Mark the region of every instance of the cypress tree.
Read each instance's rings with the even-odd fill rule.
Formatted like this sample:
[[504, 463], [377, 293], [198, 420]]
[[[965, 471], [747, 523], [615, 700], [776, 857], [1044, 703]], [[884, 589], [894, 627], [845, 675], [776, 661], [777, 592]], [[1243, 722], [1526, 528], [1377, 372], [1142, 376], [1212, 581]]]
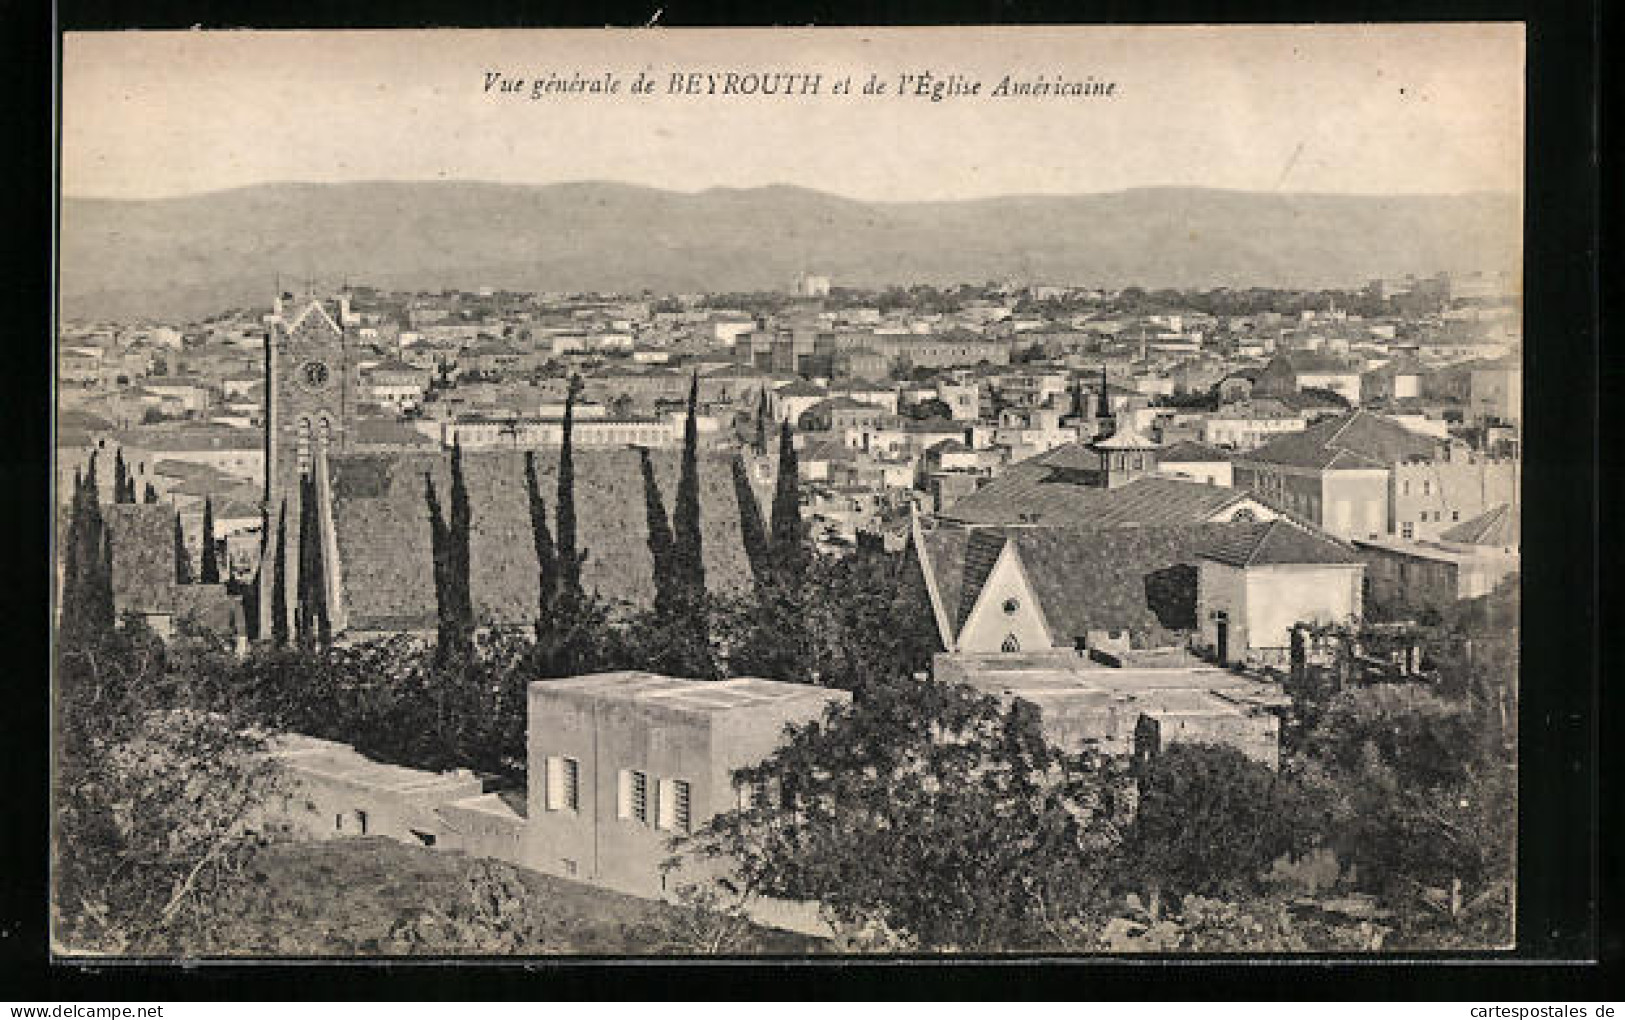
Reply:
[[186, 543], [180, 516], [177, 512], [174, 517], [173, 540], [174, 550], [175, 580], [176, 584], [189, 584], [193, 581], [189, 554]]
[[286, 499], [281, 504], [274, 550], [271, 608], [271, 632], [276, 647], [286, 646], [289, 637], [287, 605], [286, 552]]
[[465, 481], [460, 441], [454, 441], [451, 462], [450, 512], [447, 532], [448, 540], [448, 590], [452, 597], [453, 620], [458, 638], [458, 650], [465, 650], [475, 631], [471, 589], [471, 510]]
[[740, 521], [742, 543], [752, 570], [753, 576], [758, 585], [767, 583], [771, 569], [771, 556], [768, 539], [759, 505], [749, 479], [743, 456], [738, 454], [731, 461], [733, 480]]
[[768, 387], [764, 381], [760, 391], [756, 413], [754, 449], [758, 455], [765, 455], [767, 450], [766, 428], [769, 414], [768, 401]]
[[325, 569], [319, 522], [315, 480], [307, 476], [300, 482], [300, 529], [298, 555], [299, 571], [295, 619], [295, 636], [300, 645], [307, 648], [329, 642], [330, 634], [326, 602]]
[[159, 497], [152, 483], [147, 481], [145, 488], [144, 495], [144, 502], [147, 504], [157, 504], [159, 501]]
[[770, 524], [770, 559], [774, 570], [785, 583], [799, 585], [805, 574], [808, 557], [800, 505], [798, 462], [789, 421], [781, 422], [778, 470]]
[[673, 570], [678, 583], [690, 593], [689, 598], [701, 598], [705, 591], [705, 582], [700, 517], [697, 457], [697, 372], [691, 380], [681, 459], [681, 471], [678, 484], [672, 522], [673, 538]]
[[663, 618], [669, 617], [682, 602], [680, 582], [674, 574], [673, 551], [673, 538], [667, 514], [647, 449], [639, 447], [639, 453], [644, 489], [648, 542], [652, 558], [656, 612]]
[[212, 500], [206, 497], [202, 527], [202, 539], [203, 543], [200, 576], [201, 584], [220, 584], [220, 575], [214, 536], [215, 531], [212, 509]]
[[296, 554], [297, 572], [294, 611], [294, 638], [300, 648], [309, 648], [313, 640], [313, 594], [311, 589], [314, 577], [315, 565], [312, 561], [313, 552], [312, 533], [313, 502], [309, 493], [310, 479], [301, 475], [298, 487], [299, 498], [298, 513], [298, 538]]
[[527, 451], [525, 457], [525, 480], [533, 539], [538, 565], [538, 630], [551, 625], [558, 585], [558, 560], [553, 538], [547, 522], [545, 501], [540, 493], [534, 451]]
[[77, 472], [66, 546], [61, 597], [60, 634], [65, 645], [91, 640], [111, 629], [114, 621], [114, 613], [111, 580], [111, 557], [110, 542], [105, 525], [101, 518], [95, 485], [93, 457], [89, 477], [81, 478]]
[[450, 542], [440, 502], [430, 473], [425, 471], [426, 500], [430, 520], [433, 562], [433, 570], [438, 622], [438, 635], [437, 656], [442, 658], [449, 653], [454, 644], [453, 616], [450, 605], [452, 596], [449, 591], [448, 548]]
[[93, 452], [86, 475], [81, 506], [83, 516], [76, 559], [79, 597], [76, 609], [87, 636], [102, 635], [112, 628], [114, 621], [114, 609], [111, 582], [111, 561], [110, 540], [101, 510], [96, 469], [96, 456]]
[[133, 494], [133, 482], [130, 477], [120, 448], [115, 455], [113, 490], [113, 501], [117, 503], [133, 502], [133, 498], [127, 498], [127, 490]]
[[69, 505], [69, 525], [62, 553], [64, 558], [59, 596], [59, 628], [64, 635], [76, 630], [82, 617], [82, 586], [80, 582], [79, 547], [82, 540], [84, 487], [82, 473], [76, 467], [72, 499]]
[[115, 608], [112, 581], [112, 555], [110, 530], [103, 526], [101, 530], [101, 541], [95, 577], [89, 601], [89, 617], [95, 633], [107, 633], [113, 629], [115, 622]]
[[574, 493], [573, 442], [573, 418], [575, 401], [584, 386], [579, 375], [572, 375], [569, 379], [562, 431], [562, 442], [559, 459], [556, 500], [556, 546], [559, 569], [559, 602], [568, 609], [578, 604], [582, 596], [581, 566], [586, 554], [578, 550]]

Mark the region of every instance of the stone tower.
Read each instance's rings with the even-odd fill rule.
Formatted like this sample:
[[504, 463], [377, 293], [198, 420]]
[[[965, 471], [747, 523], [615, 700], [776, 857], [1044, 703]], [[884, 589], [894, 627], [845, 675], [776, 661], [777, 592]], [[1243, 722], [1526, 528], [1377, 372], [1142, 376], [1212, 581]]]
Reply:
[[[357, 396], [354, 342], [348, 327], [352, 321], [347, 293], [331, 301], [319, 300], [311, 289], [302, 300], [279, 294], [269, 317], [265, 347], [266, 387], [264, 417], [265, 467], [264, 508], [267, 527], [260, 581], [261, 637], [269, 636], [276, 557], [283, 554], [290, 629], [298, 588], [302, 479], [312, 478], [318, 508], [317, 521], [324, 550], [323, 563], [330, 568], [335, 564], [326, 465], [328, 454], [345, 451]], [[278, 522], [286, 512], [286, 551], [277, 548]], [[331, 598], [336, 595], [336, 578], [323, 578]]]

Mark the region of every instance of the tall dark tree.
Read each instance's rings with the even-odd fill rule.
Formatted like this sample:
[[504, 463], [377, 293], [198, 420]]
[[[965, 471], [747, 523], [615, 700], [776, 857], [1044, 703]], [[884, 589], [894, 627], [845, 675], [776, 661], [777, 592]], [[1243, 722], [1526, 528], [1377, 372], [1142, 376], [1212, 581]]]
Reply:
[[538, 630], [551, 626], [555, 608], [559, 579], [557, 552], [547, 518], [545, 501], [540, 493], [534, 452], [528, 450], [525, 455], [525, 479], [533, 541], [538, 563]]
[[82, 473], [76, 468], [70, 507], [68, 529], [63, 548], [63, 567], [59, 595], [60, 628], [65, 633], [77, 626], [82, 614], [83, 589], [80, 580], [80, 545], [82, 541], [84, 486]]
[[134, 502], [133, 496], [134, 486], [125, 461], [122, 455], [122, 449], [118, 449], [115, 456], [113, 487], [113, 501], [117, 503]]
[[199, 581], [205, 584], [217, 584], [221, 581], [216, 546], [212, 500], [206, 497], [202, 526], [202, 554]]
[[771, 555], [767, 533], [762, 514], [749, 478], [743, 456], [735, 456], [731, 463], [735, 494], [739, 512], [742, 543], [752, 570], [753, 577], [759, 585], [767, 582], [771, 568]]
[[460, 442], [454, 442], [451, 458], [450, 508], [448, 526], [450, 571], [448, 578], [452, 583], [453, 605], [460, 634], [466, 635], [465, 641], [472, 639], [474, 624], [471, 581], [471, 510], [464, 472], [463, 457]]
[[647, 449], [639, 447], [639, 452], [644, 491], [648, 542], [652, 559], [656, 614], [662, 618], [670, 618], [683, 599], [679, 579], [675, 576], [673, 554], [673, 536], [664, 503]]
[[173, 551], [175, 575], [176, 584], [189, 584], [193, 582], [191, 563], [180, 516], [178, 512], [174, 517], [173, 534]]
[[289, 640], [288, 618], [288, 601], [286, 569], [287, 546], [286, 539], [286, 501], [284, 500], [280, 508], [275, 542], [271, 600], [271, 634], [276, 647], [285, 647]]
[[700, 518], [697, 437], [698, 378], [696, 372], [691, 379], [681, 459], [681, 466], [672, 521], [673, 539], [673, 570], [679, 584], [686, 589], [691, 599], [702, 600], [706, 590]]
[[60, 633], [65, 644], [99, 639], [115, 626], [111, 571], [110, 541], [101, 512], [95, 474], [95, 459], [93, 454], [87, 475], [81, 480], [77, 475], [64, 559]]
[[809, 557], [809, 550], [800, 505], [799, 469], [790, 423], [781, 422], [777, 480], [770, 521], [770, 555], [773, 569], [783, 583], [797, 587], [805, 577]]
[[580, 602], [582, 595], [581, 567], [586, 554], [578, 549], [576, 513], [574, 493], [573, 422], [575, 403], [584, 386], [579, 375], [572, 375], [569, 380], [563, 421], [556, 494], [556, 546], [559, 569], [559, 595], [561, 603], [569, 607]]
[[159, 497], [155, 488], [151, 482], [147, 482], [144, 490], [143, 502], [147, 504], [157, 504], [159, 501]]
[[326, 644], [331, 635], [327, 608], [324, 559], [321, 539], [315, 481], [307, 476], [300, 481], [300, 530], [298, 548], [299, 575], [297, 581], [295, 616], [295, 636], [299, 646], [308, 648]]
[[437, 659], [442, 663], [461, 656], [470, 649], [473, 628], [465, 625], [464, 602], [459, 592], [452, 529], [446, 519], [431, 476], [425, 472], [426, 500], [430, 516], [438, 621]]
[[767, 422], [769, 417], [768, 388], [765, 383], [759, 392], [759, 397], [756, 411], [754, 449], [759, 456], [767, 454]]

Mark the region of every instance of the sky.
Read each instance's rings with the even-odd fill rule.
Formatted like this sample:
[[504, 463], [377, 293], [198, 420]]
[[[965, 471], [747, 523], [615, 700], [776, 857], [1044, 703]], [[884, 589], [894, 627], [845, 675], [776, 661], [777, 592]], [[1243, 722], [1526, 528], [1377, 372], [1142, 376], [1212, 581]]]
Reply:
[[[63, 39], [60, 167], [64, 195], [151, 199], [284, 181], [471, 180], [516, 183], [609, 180], [677, 190], [793, 184], [869, 201], [951, 200], [999, 195], [1092, 193], [1144, 186], [1196, 186], [1264, 191], [1399, 194], [1522, 191], [1525, 48], [1521, 24], [1371, 26], [498, 31], [73, 33]], [[668, 92], [673, 73], [818, 73], [820, 95], [681, 95]], [[899, 75], [923, 73], [983, 82], [977, 96], [832, 95], [834, 83], [850, 75], [856, 93], [872, 73], [894, 93]], [[1030, 81], [1113, 81], [1111, 97], [995, 97], [988, 94], [1004, 76]], [[536, 78], [605, 75], [621, 80], [618, 95], [529, 96]], [[522, 93], [485, 90], [491, 72], [526, 82]], [[657, 83], [653, 95], [628, 92], [641, 71]]]

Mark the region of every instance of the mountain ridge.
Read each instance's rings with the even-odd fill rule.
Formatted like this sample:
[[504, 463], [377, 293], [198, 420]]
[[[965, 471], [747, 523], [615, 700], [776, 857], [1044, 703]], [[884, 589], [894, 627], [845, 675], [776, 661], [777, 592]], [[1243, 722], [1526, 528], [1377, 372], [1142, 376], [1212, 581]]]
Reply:
[[287, 182], [152, 199], [63, 197], [61, 209], [61, 302], [64, 316], [79, 318], [181, 318], [267, 300], [274, 276], [348, 277], [381, 286], [420, 289], [490, 286], [539, 291], [728, 291], [784, 288], [799, 271], [817, 272], [852, 286], [997, 280], [1108, 287], [1355, 286], [1371, 278], [1519, 268], [1522, 208], [1517, 195], [1491, 192], [1388, 196], [1291, 193], [1163, 186], [1070, 195], [1012, 195], [949, 201], [868, 202], [790, 184], [680, 192], [621, 182], [587, 181], [541, 185], [450, 181], [374, 181], [341, 183]]

